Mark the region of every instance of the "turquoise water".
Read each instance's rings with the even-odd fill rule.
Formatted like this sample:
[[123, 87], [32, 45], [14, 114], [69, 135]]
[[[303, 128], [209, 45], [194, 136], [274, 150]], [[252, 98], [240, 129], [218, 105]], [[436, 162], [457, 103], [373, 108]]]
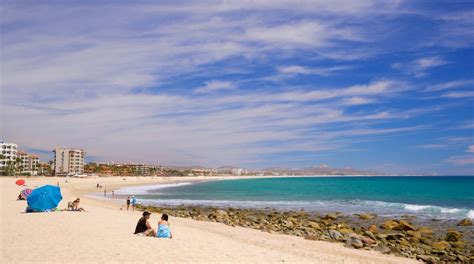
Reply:
[[421, 217], [451, 218], [456, 219], [467, 217], [474, 218], [474, 177], [451, 177], [447, 176], [425, 177], [345, 177], [326, 177], [322, 178], [308, 177], [272, 178], [228, 180], [205, 182], [179, 186], [172, 188], [149, 188], [143, 191], [137, 196], [142, 203], [175, 205], [184, 204], [282, 209], [289, 210], [297, 210], [302, 209], [321, 212], [338, 211], [349, 213], [374, 212], [383, 215], [415, 214]]

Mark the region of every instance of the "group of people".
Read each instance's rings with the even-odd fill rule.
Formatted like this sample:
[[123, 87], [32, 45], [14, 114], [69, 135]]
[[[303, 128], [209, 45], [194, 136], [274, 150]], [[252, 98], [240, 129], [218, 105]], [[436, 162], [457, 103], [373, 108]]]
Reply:
[[137, 202], [135, 196], [129, 197], [131, 196], [128, 196], [126, 202], [126, 207], [128, 211], [131, 205], [132, 209], [132, 211], [135, 211], [136, 203]]
[[163, 214], [160, 221], [158, 222], [158, 226], [157, 231], [154, 230], [149, 222], [150, 217], [151, 213], [147, 211], [144, 211], [142, 215], [143, 215], [138, 221], [135, 230], [134, 234], [138, 235], [142, 235], [150, 237], [167, 238], [172, 238], [172, 234], [170, 229], [170, 225], [168, 221], [168, 216], [167, 214]]

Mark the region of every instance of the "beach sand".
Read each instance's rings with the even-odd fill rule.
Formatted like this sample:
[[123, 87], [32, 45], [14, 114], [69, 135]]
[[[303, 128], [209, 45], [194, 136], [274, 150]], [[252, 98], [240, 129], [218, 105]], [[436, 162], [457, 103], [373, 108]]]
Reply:
[[[104, 190], [95, 188], [97, 181], [107, 189], [110, 197], [110, 190], [124, 186], [202, 180], [202, 177], [186, 177], [166, 179], [158, 178], [128, 177], [125, 181], [121, 177], [107, 178], [68, 179], [68, 183], [62, 178], [26, 178], [26, 184], [33, 187], [48, 184], [56, 185], [58, 180], [62, 189], [63, 199], [59, 207], [64, 209], [69, 201], [81, 196], [81, 205], [87, 212], [24, 213], [27, 201], [16, 201], [18, 194], [23, 188], [15, 185], [16, 178], [0, 178], [1, 208], [1, 243], [1, 263], [27, 263], [36, 262], [49, 263], [53, 262], [66, 263], [118, 262], [141, 263], [187, 263], [191, 262], [212, 263], [227, 263], [231, 262], [248, 263], [408, 263], [420, 263], [413, 260], [386, 255], [377, 252], [345, 248], [344, 244], [305, 240], [300, 237], [267, 233], [252, 229], [228, 226], [219, 223], [203, 222], [180, 218], [169, 218], [174, 239], [162, 239], [139, 237], [132, 234], [142, 212], [121, 210], [122, 202], [90, 198], [85, 194]], [[151, 222], [155, 229], [160, 216], [152, 213]]]

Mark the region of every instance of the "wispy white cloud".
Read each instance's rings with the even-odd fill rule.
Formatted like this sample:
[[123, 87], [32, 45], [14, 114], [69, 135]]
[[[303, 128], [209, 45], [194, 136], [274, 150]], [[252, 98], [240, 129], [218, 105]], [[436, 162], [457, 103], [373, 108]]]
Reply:
[[340, 71], [348, 70], [354, 68], [351, 66], [335, 66], [323, 68], [324, 67], [307, 67], [296, 65], [291, 65], [289, 66], [284, 66], [278, 67], [278, 71], [283, 74], [294, 75], [311, 75], [311, 74], [324, 76], [328, 76]]
[[474, 97], [474, 91], [458, 91], [456, 92], [451, 92], [440, 95], [439, 97], [450, 98], [455, 98], [453, 99], [460, 98], [467, 98]]
[[414, 148], [427, 149], [433, 149], [444, 148], [447, 146], [444, 144], [426, 144], [424, 145], [420, 145], [414, 146]]
[[462, 155], [460, 156], [454, 156], [447, 159], [446, 162], [451, 163], [456, 165], [460, 165], [464, 166], [469, 165], [474, 165], [474, 155]]
[[222, 90], [227, 90], [235, 88], [235, 86], [232, 82], [228, 81], [224, 81], [214, 80], [212, 81], [206, 82], [205, 85], [196, 89], [195, 88], [195, 92], [200, 93], [207, 93]]
[[375, 102], [375, 99], [371, 99], [363, 97], [349, 97], [351, 98], [347, 98], [342, 101], [346, 104], [351, 105], [361, 105], [370, 104]]
[[469, 147], [468, 145], [468, 150], [467, 148], [466, 152], [474, 153], [474, 145], [470, 145]]
[[408, 74], [413, 75], [416, 77], [422, 77], [426, 75], [428, 70], [432, 68], [441, 66], [450, 63], [438, 56], [434, 56], [432, 57], [426, 57], [417, 59], [410, 62], [404, 63], [397, 62], [392, 64], [392, 68], [400, 70]]
[[458, 80], [446, 82], [434, 85], [426, 89], [426, 91], [441, 91], [450, 89], [461, 88], [468, 86], [474, 85], [474, 80], [470, 79], [472, 80]]

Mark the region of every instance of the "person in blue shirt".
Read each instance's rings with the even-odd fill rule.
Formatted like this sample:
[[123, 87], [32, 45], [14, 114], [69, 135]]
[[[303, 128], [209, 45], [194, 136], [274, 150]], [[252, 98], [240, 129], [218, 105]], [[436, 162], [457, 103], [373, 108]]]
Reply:
[[168, 221], [168, 216], [167, 214], [163, 214], [160, 221], [158, 223], [158, 228], [157, 237], [160, 238], [172, 238], [172, 234], [170, 229], [170, 225]]
[[132, 211], [134, 211], [136, 206], [136, 200], [135, 196], [132, 196], [131, 199], [131, 203]]

